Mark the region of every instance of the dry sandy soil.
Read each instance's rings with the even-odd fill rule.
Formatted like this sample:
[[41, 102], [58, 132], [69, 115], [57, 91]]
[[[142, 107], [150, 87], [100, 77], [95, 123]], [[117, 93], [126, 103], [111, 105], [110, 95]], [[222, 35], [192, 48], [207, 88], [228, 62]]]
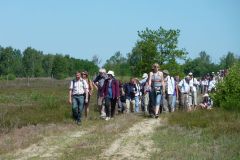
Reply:
[[[135, 124], [125, 132], [121, 134], [118, 138], [101, 153], [100, 159], [148, 159], [149, 155], [153, 150], [153, 143], [151, 139], [151, 133], [153, 133], [155, 127], [160, 126], [163, 122], [159, 119], [144, 119], [144, 120]], [[70, 131], [60, 135], [53, 135], [44, 137], [42, 140], [35, 144], [33, 144], [28, 147], [24, 149], [19, 149], [13, 153], [9, 153], [5, 155], [0, 155], [0, 159], [17, 159], [21, 160], [32, 159], [59, 159], [66, 148], [84, 135], [91, 131], [91, 127], [90, 129], [85, 131], [80, 129], [77, 131]]]

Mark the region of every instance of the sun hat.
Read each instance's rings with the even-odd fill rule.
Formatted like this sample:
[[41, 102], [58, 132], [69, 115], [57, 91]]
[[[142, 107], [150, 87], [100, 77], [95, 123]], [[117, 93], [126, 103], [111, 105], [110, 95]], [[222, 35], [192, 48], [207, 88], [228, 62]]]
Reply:
[[190, 71], [188, 75], [191, 76], [194, 74], [191, 72]]
[[143, 78], [148, 78], [148, 74], [146, 73], [144, 73], [142, 77]]
[[204, 97], [208, 97], [209, 96], [206, 92], [203, 96]]
[[115, 76], [113, 71], [109, 70], [107, 73], [108, 75], [112, 75], [114, 77]]
[[168, 70], [163, 70], [163, 73], [169, 75], [169, 74]]
[[106, 70], [104, 68], [100, 68], [99, 71], [101, 73], [106, 73]]

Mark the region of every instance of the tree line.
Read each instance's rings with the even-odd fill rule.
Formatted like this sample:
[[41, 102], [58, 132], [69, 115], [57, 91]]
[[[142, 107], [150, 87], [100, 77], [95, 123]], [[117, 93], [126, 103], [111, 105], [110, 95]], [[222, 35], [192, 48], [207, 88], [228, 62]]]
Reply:
[[219, 63], [213, 63], [210, 56], [204, 51], [199, 52], [199, 56], [193, 59], [188, 57], [188, 52], [183, 48], [178, 48], [178, 39], [180, 35], [180, 30], [175, 30], [171, 29], [167, 30], [161, 27], [156, 30], [151, 30], [147, 28], [143, 31], [139, 31], [138, 34], [139, 39], [137, 41], [131, 52], [127, 54], [127, 57], [125, 57], [119, 52], [117, 52], [105, 62], [107, 63], [103, 66], [107, 69], [111, 69], [115, 71], [117, 75], [126, 75], [141, 76], [144, 72], [148, 73], [151, 69], [151, 65], [156, 62], [160, 64], [161, 69], [168, 69], [171, 75], [178, 75], [182, 77], [192, 71], [196, 77], [201, 77], [207, 74], [207, 73], [216, 72], [222, 69], [227, 69], [231, 67], [235, 63], [240, 61], [240, 57], [231, 52], [229, 52], [221, 58]]
[[1, 77], [7, 77], [5, 76], [16, 77], [52, 77], [58, 79], [62, 79], [73, 75], [78, 70], [87, 70], [91, 74], [98, 72], [98, 66], [91, 61], [87, 60], [78, 59], [68, 56], [70, 55], [54, 54], [43, 54], [43, 52], [30, 47], [26, 48], [22, 53], [19, 49], [15, 49], [11, 47], [7, 47], [5, 48], [0, 46], [0, 73]]
[[[125, 56], [119, 51], [114, 54], [102, 66], [108, 70], [112, 70], [119, 76], [141, 76], [144, 72], [148, 73], [151, 69], [151, 65], [154, 63], [159, 63], [162, 69], [168, 69], [172, 75], [177, 75], [184, 76], [190, 71], [194, 73], [196, 77], [200, 77], [208, 73], [217, 71], [220, 69], [225, 69], [230, 67], [235, 63], [240, 61], [240, 57], [231, 52], [229, 52], [224, 56], [220, 58], [220, 62], [217, 64], [212, 62], [211, 57], [205, 51], [201, 51], [198, 57], [193, 59], [188, 57], [188, 52], [183, 48], [178, 48], [178, 41], [180, 34], [180, 30], [169, 29], [169, 30], [160, 27], [158, 30], [152, 30], [147, 28], [142, 31], [138, 31], [138, 36], [139, 38], [133, 47], [132, 51]], [[2, 78], [10, 75], [14, 77], [53, 77], [57, 79], [62, 79], [71, 76], [73, 76], [76, 70], [87, 70], [91, 76], [98, 72], [100, 61], [99, 56], [94, 55], [91, 61], [87, 60], [73, 58], [68, 55], [56, 54], [46, 54], [33, 48], [29, 47], [22, 52], [18, 49], [15, 49], [11, 47], [5, 47], [0, 46], [0, 74]]]

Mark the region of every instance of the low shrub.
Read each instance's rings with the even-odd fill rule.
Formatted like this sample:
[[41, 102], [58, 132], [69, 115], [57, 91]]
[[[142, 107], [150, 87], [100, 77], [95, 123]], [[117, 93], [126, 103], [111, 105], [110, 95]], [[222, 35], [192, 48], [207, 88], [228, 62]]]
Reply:
[[233, 67], [229, 69], [229, 73], [227, 75], [223, 80], [224, 81], [219, 82], [216, 87], [217, 88], [215, 93], [213, 94], [212, 95], [214, 101], [214, 105], [218, 107], [221, 107], [228, 110], [240, 110], [240, 99], [239, 101], [240, 93], [240, 61], [233, 66]]
[[16, 78], [17, 77], [13, 74], [7, 74], [9, 75], [4, 75], [0, 77], [0, 80], [15, 80]]

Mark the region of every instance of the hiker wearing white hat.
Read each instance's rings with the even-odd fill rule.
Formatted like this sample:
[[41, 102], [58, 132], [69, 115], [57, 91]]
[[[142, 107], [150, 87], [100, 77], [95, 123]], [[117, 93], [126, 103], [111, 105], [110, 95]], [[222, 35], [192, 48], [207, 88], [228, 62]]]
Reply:
[[114, 71], [109, 70], [107, 73], [107, 75], [111, 75], [112, 77], [116, 76], [114, 74]]
[[186, 76], [185, 78], [180, 81], [178, 85], [180, 89], [181, 95], [181, 109], [183, 109], [188, 111], [190, 110], [189, 106], [190, 108], [189, 101], [190, 86], [189, 83], [189, 76]]
[[109, 70], [107, 73], [108, 77], [108, 79], [104, 81], [103, 90], [102, 88], [101, 95], [104, 97], [105, 101], [105, 106], [106, 116], [105, 120], [110, 120], [110, 118], [113, 118], [115, 114], [115, 109], [116, 103], [118, 100], [120, 96], [120, 94], [119, 81], [115, 79], [114, 75], [115, 76], [113, 71]]
[[149, 97], [149, 91], [150, 91], [147, 87], [148, 85], [147, 84], [148, 74], [146, 73], [144, 73], [142, 77], [143, 78], [140, 82], [141, 94], [142, 95], [141, 98], [141, 108], [145, 115], [147, 115], [148, 111]]
[[212, 109], [212, 102], [208, 94], [206, 92], [203, 96], [203, 100], [202, 103], [199, 104], [202, 109]]

